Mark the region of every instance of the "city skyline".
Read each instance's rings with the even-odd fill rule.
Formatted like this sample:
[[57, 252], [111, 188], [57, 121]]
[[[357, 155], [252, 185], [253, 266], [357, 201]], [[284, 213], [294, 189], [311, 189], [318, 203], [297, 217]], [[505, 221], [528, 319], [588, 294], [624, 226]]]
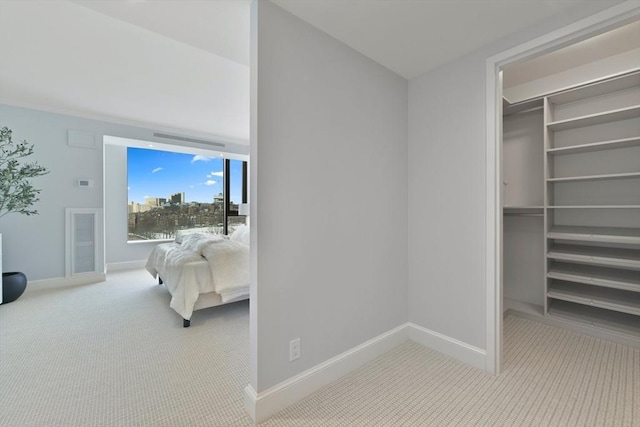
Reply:
[[[134, 203], [145, 204], [145, 197], [158, 198], [168, 198], [171, 194], [180, 193], [185, 193], [185, 202], [212, 203], [215, 196], [223, 192], [223, 157], [213, 157], [140, 148], [127, 147], [128, 204]], [[240, 203], [242, 195], [242, 162], [237, 160], [231, 160], [231, 177], [230, 200], [234, 203]]]

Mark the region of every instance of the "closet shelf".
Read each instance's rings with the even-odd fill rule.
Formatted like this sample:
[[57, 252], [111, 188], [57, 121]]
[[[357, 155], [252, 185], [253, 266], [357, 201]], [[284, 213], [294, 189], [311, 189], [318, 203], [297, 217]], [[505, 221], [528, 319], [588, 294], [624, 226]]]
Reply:
[[559, 131], [601, 124], [618, 121], [640, 117], [640, 105], [634, 105], [634, 106], [607, 111], [599, 113], [562, 120], [548, 123], [547, 128], [553, 131]]
[[575, 284], [568, 282], [558, 281], [554, 281], [551, 285], [546, 296], [552, 298], [584, 305], [596, 307], [636, 315], [640, 315], [640, 294], [631, 293], [627, 291]]
[[589, 265], [580, 265], [555, 262], [548, 271], [547, 276], [548, 278], [590, 285], [635, 292], [640, 292], [640, 271], [630, 270], [624, 270], [612, 268]]
[[581, 153], [603, 151], [607, 150], [625, 148], [637, 146], [640, 147], [640, 136], [638, 137], [625, 138], [606, 141], [562, 147], [553, 148], [547, 150], [547, 154], [552, 155], [562, 155], [577, 154]]
[[544, 206], [503, 206], [503, 215], [526, 215], [531, 216], [538, 215], [543, 215], [544, 210]]
[[571, 182], [582, 181], [603, 180], [624, 179], [632, 178], [636, 178], [640, 177], [640, 172], [631, 172], [629, 173], [606, 174], [598, 175], [578, 176], [568, 177], [550, 178], [546, 181], [552, 183]]
[[633, 244], [640, 245], [640, 228], [601, 227], [564, 226], [554, 226], [547, 234], [547, 238], [552, 239], [607, 243]]
[[561, 244], [554, 244], [548, 252], [547, 257], [555, 260], [590, 264], [626, 268], [631, 268], [640, 269], [640, 249], [627, 249], [592, 246]]
[[548, 97], [549, 101], [553, 104], [563, 104], [590, 98], [640, 86], [640, 71], [636, 71], [619, 76], [603, 81], [596, 82], [562, 92]]
[[547, 206], [548, 209], [640, 209], [640, 205], [554, 205], [552, 206]]
[[560, 300], [553, 300], [549, 308], [549, 315], [555, 317], [577, 323], [583, 325], [589, 326], [607, 333], [616, 333], [621, 335], [626, 338], [632, 338], [635, 343], [640, 336], [640, 316], [633, 315], [564, 301]]

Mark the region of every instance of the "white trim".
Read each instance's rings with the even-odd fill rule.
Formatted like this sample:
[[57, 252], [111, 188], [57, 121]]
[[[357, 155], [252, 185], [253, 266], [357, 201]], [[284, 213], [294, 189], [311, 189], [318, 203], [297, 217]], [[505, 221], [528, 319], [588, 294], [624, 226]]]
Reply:
[[128, 240], [126, 243], [129, 245], [151, 244], [155, 244], [168, 243], [175, 241], [175, 239], [174, 238], [171, 238], [167, 239], [163, 239], [143, 240]]
[[252, 386], [248, 385], [245, 389], [245, 408], [254, 421], [258, 423], [263, 421], [300, 400], [310, 394], [356, 369], [368, 362], [407, 341], [409, 336], [408, 323], [395, 328], [307, 370], [295, 376], [260, 393], [256, 393]]
[[250, 417], [254, 422], [262, 422], [257, 420], [256, 415], [256, 411], [258, 399], [257, 394], [251, 384], [248, 384], [244, 390], [244, 401], [245, 409]]
[[522, 61], [582, 40], [637, 19], [640, 15], [640, 6], [636, 0], [630, 0], [518, 46], [512, 48], [486, 59], [486, 225], [486, 273], [485, 278], [486, 294], [486, 371], [499, 374], [502, 321], [501, 259], [500, 254], [502, 237], [500, 228], [501, 212], [500, 188], [501, 176], [499, 169], [499, 131], [502, 121], [498, 113], [497, 102], [498, 89], [497, 85], [498, 73], [502, 66]]
[[106, 281], [106, 274], [102, 273], [87, 273], [89, 274], [75, 275], [71, 277], [63, 277], [28, 281], [27, 291], [35, 291], [45, 289], [51, 289], [72, 286], [92, 284]]
[[445, 355], [482, 370], [485, 370], [486, 358], [486, 354], [485, 350], [479, 348], [439, 333], [412, 323], [408, 323], [409, 329], [409, 339], [419, 344], [437, 351]]
[[[199, 154], [208, 157], [214, 157], [221, 156], [222, 158], [248, 161], [249, 157], [248, 151], [248, 147], [245, 145], [230, 143], [218, 140], [208, 140], [211, 142], [225, 144], [221, 148], [213, 145], [207, 145], [205, 141], [199, 142], [172, 140], [155, 136], [154, 134], [143, 137], [127, 137], [105, 134], [103, 137], [103, 144], [113, 145], [123, 147], [132, 147], [141, 148], [149, 150], [157, 150], [180, 153], [195, 154]], [[185, 135], [175, 135], [181, 137]]]
[[133, 270], [145, 268], [147, 260], [138, 260], [134, 261], [119, 262], [111, 263], [107, 263], [107, 273], [110, 273], [120, 271]]
[[430, 348], [450, 357], [480, 369], [484, 369], [486, 353], [481, 349], [412, 323], [405, 323], [347, 351], [313, 367], [295, 376], [260, 393], [256, 393], [255, 389], [249, 383], [244, 390], [244, 401], [246, 410], [253, 420], [257, 423], [261, 422], [323, 387], [409, 340]]
[[486, 109], [487, 113], [486, 140], [486, 179], [485, 184], [486, 192], [485, 196], [486, 210], [486, 268], [485, 272], [486, 322], [486, 371], [495, 374], [499, 374], [500, 364], [500, 335], [497, 329], [501, 320], [496, 318], [497, 309], [501, 296], [499, 286], [501, 274], [501, 258], [498, 253], [501, 246], [502, 235], [499, 223], [501, 215], [501, 193], [497, 187], [501, 180], [497, 167], [500, 163], [497, 158], [499, 149], [498, 139], [497, 108], [498, 66], [493, 62], [487, 59], [486, 74]]

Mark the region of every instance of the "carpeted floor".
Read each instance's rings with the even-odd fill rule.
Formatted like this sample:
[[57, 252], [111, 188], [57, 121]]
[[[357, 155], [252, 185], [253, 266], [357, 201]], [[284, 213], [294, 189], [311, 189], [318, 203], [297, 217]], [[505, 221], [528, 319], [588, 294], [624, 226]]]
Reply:
[[[169, 294], [144, 271], [111, 274], [105, 283], [25, 293], [18, 301], [0, 307], [0, 426], [252, 426], [243, 409], [243, 388], [248, 382], [248, 305], [246, 301], [194, 313], [191, 328], [183, 329], [179, 316], [168, 307]], [[505, 322], [505, 350], [504, 373], [496, 378], [410, 341], [317, 392], [262, 424], [274, 426], [640, 426], [640, 351], [634, 349], [508, 315]]]

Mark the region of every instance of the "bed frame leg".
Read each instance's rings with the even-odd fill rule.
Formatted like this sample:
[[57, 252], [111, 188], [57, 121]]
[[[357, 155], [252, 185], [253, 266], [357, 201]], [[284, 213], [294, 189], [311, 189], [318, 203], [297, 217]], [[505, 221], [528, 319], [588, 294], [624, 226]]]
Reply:
[[163, 284], [163, 281], [159, 275], [158, 277], [158, 284], [161, 285]]
[[183, 320], [183, 327], [186, 328], [190, 326], [190, 320], [184, 319]]

